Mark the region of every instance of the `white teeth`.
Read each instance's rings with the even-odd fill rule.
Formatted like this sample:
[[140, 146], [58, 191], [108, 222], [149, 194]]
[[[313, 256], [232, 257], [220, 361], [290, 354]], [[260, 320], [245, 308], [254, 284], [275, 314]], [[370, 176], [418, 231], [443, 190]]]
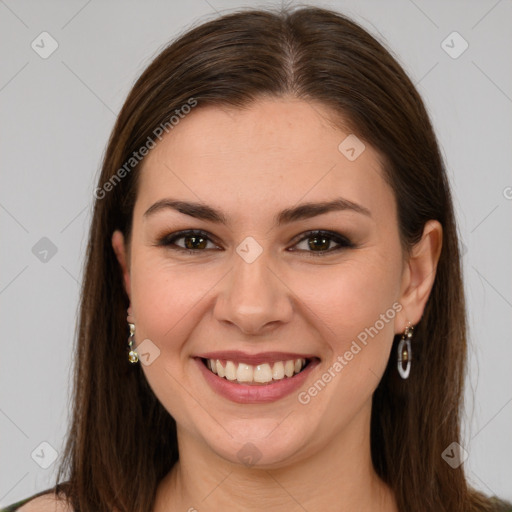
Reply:
[[280, 362], [276, 362], [273, 366], [272, 373], [272, 378], [275, 380], [279, 380], [283, 379], [285, 374], [284, 370], [284, 366], [283, 362], [279, 361]]
[[306, 364], [306, 358], [293, 359], [295, 360], [278, 361], [274, 363], [263, 363], [255, 366], [244, 363], [234, 363], [233, 361], [227, 360], [224, 365], [219, 359], [206, 359], [206, 366], [214, 373], [221, 377], [231, 381], [235, 380], [240, 383], [257, 383], [264, 384], [284, 379], [285, 377], [289, 378], [298, 373], [303, 369]]
[[231, 381], [236, 380], [236, 369], [235, 365], [232, 361], [228, 361], [226, 362], [225, 371], [225, 377], [226, 379]]
[[253, 378], [255, 382], [264, 383], [270, 382], [272, 379], [272, 372], [269, 364], [265, 363], [264, 364], [255, 366]]
[[284, 366], [284, 371], [286, 376], [288, 377], [292, 377], [294, 373], [295, 365], [293, 360], [287, 360]]
[[218, 377], [223, 377], [225, 376], [225, 372], [224, 368], [219, 360], [216, 360], [215, 366], [217, 371], [217, 374], [220, 376]]
[[251, 382], [253, 379], [253, 372], [254, 374], [253, 367], [250, 365], [240, 363], [238, 366], [236, 374], [236, 379], [237, 377], [238, 382]]

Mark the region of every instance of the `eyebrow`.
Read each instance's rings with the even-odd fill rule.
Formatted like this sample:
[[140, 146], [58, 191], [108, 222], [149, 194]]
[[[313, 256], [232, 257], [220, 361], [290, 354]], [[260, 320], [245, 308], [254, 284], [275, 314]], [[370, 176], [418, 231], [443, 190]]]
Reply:
[[[312, 203], [314, 202], [304, 203], [297, 206], [285, 209], [278, 213], [274, 218], [274, 225], [278, 226], [313, 217], [334, 211], [351, 211], [371, 217], [371, 212], [363, 206], [343, 198], [337, 198], [331, 201]], [[229, 225], [229, 221], [223, 212], [205, 204], [197, 202], [192, 202], [177, 200], [170, 198], [166, 198], [158, 201], [148, 208], [143, 215], [146, 218], [162, 210], [171, 209], [192, 217], [220, 224]]]

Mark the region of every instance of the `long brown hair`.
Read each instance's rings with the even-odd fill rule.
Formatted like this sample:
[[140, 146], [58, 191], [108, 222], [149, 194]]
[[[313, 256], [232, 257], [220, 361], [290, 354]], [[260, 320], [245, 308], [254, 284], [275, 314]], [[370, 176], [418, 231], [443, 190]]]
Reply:
[[156, 140], [155, 129], [165, 125], [170, 132], [169, 119], [193, 98], [199, 108], [204, 105], [246, 106], [260, 97], [291, 95], [302, 100], [322, 102], [346, 127], [381, 153], [386, 180], [393, 188], [398, 208], [400, 237], [406, 250], [419, 240], [427, 220], [436, 219], [443, 225], [443, 245], [433, 289], [413, 338], [414, 370], [406, 381], [398, 377], [393, 356], [374, 395], [371, 423], [371, 454], [376, 471], [394, 492], [400, 512], [462, 512], [494, 510], [491, 500], [468, 487], [462, 465], [454, 469], [440, 456], [451, 443], [460, 441], [459, 425], [466, 368], [466, 316], [457, 233], [450, 190], [436, 138], [422, 100], [400, 65], [378, 41], [355, 23], [333, 11], [310, 7], [297, 9], [237, 11], [194, 27], [163, 50], [137, 80], [122, 108], [110, 138], [99, 179], [87, 251], [76, 342], [73, 414], [57, 482], [66, 474], [67, 481], [56, 486], [67, 495], [76, 512], [101, 512], [115, 508], [128, 512], [147, 512], [153, 508], [157, 485], [178, 459], [175, 422], [152, 392], [139, 365], [128, 364], [126, 312], [129, 302], [123, 286], [122, 274], [111, 245], [112, 232], [119, 228], [129, 241], [140, 166], [129, 159], [152, 139]]

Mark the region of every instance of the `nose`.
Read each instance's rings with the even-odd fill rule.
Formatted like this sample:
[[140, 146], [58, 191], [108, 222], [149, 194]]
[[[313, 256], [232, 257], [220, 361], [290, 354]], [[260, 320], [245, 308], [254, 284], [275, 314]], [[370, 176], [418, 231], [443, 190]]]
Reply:
[[222, 288], [217, 299], [214, 310], [214, 314], [218, 321], [236, 326], [243, 334], [252, 335], [260, 335], [267, 334], [269, 330], [273, 330], [280, 324], [284, 324], [290, 321], [293, 313], [292, 294], [290, 289], [276, 270], [270, 267], [271, 263], [268, 253], [268, 249], [264, 249], [258, 258], [250, 263], [246, 261], [236, 253], [233, 254], [234, 264], [231, 271], [222, 281]]

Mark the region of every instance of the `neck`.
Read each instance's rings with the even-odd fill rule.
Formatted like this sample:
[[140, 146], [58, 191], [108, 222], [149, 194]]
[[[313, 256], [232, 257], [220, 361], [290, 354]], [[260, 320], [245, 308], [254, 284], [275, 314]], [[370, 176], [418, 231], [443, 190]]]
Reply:
[[246, 512], [265, 510], [270, 512], [281, 511], [285, 507], [292, 510], [351, 512], [355, 510], [378, 510], [382, 512], [398, 512], [392, 491], [376, 474], [371, 461], [370, 444], [370, 405], [362, 410], [354, 420], [327, 445], [316, 442], [318, 446], [311, 454], [290, 465], [264, 469], [235, 464], [220, 457], [185, 432], [178, 430], [178, 440], [180, 459], [158, 486], [154, 512], [185, 511], [199, 511], [238, 510]]

